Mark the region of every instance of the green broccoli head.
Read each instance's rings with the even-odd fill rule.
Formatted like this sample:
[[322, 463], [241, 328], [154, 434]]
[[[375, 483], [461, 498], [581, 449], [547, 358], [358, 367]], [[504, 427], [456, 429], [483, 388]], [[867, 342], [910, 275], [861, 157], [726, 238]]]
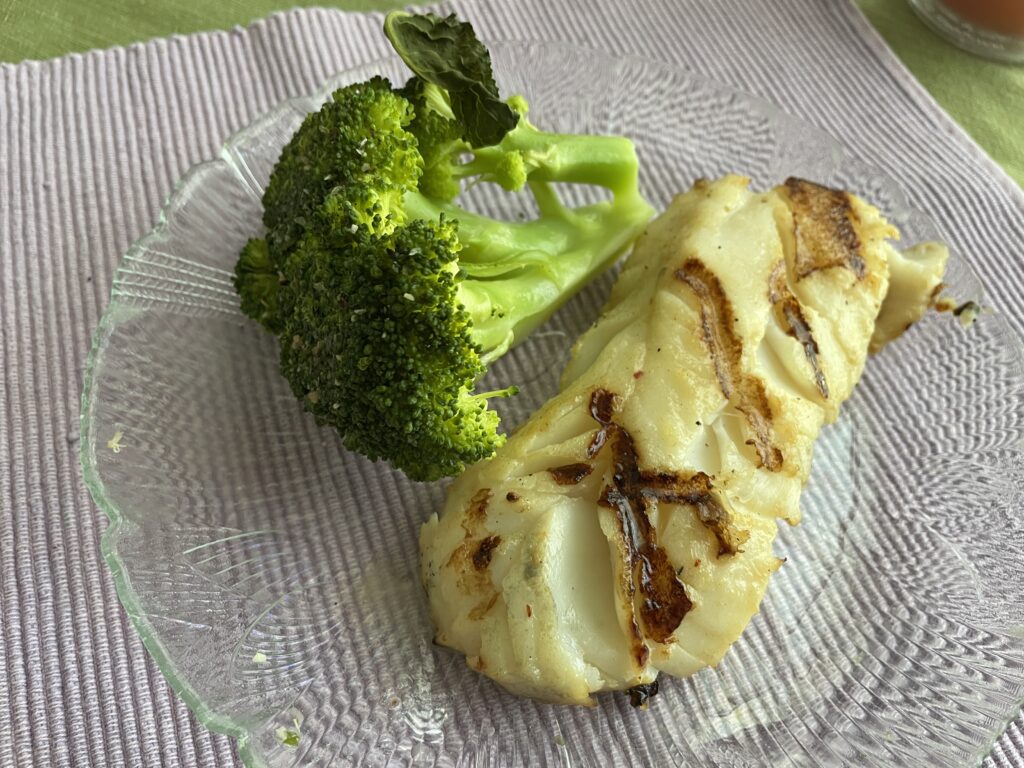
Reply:
[[344, 207], [326, 202], [315, 228], [308, 231], [285, 265], [282, 304], [286, 318], [281, 331], [281, 368], [296, 394], [320, 423], [335, 427], [348, 447], [373, 459], [387, 459], [417, 479], [431, 479], [459, 472], [463, 466], [490, 455], [502, 441], [495, 412], [487, 409], [486, 399], [471, 393], [475, 380], [485, 371], [473, 338], [471, 318], [457, 301], [457, 256], [460, 246], [455, 226], [448, 221], [429, 222], [415, 220], [388, 233], [376, 234], [353, 224]]
[[419, 152], [423, 160], [423, 171], [419, 183], [419, 190], [426, 196], [446, 201], [454, 200], [461, 190], [460, 180], [454, 173], [460, 157], [471, 149], [469, 144], [462, 139], [459, 127], [452, 114], [443, 90], [414, 75], [399, 92], [412, 104], [415, 116], [409, 125], [409, 129], [416, 139]]
[[406, 189], [415, 188], [422, 169], [422, 159], [413, 136], [404, 128], [415, 118], [411, 103], [393, 91], [388, 79], [376, 78], [337, 90], [319, 111], [309, 114], [282, 152], [263, 197], [263, 221], [268, 231], [267, 242], [272, 259], [278, 265], [301, 238], [311, 217], [332, 190], [347, 189], [344, 199], [351, 205], [357, 223], [373, 229], [385, 229], [401, 222], [401, 199]]
[[[488, 365], [529, 334], [579, 288], [610, 265], [640, 231], [653, 212], [637, 191], [637, 158], [631, 142], [620, 137], [564, 135], [541, 131], [526, 120], [526, 102], [518, 97], [500, 103], [494, 81], [464, 88], [466, 77], [451, 77], [430, 53], [432, 21], [402, 30], [407, 14], [392, 23], [417, 76], [398, 91], [380, 77], [337, 90], [318, 112], [307, 117], [281, 154], [264, 195], [265, 238], [250, 241], [240, 255], [235, 276], [243, 310], [279, 337], [282, 372], [317, 422], [335, 427], [349, 448], [375, 459], [387, 459], [414, 479], [429, 480], [459, 472], [467, 464], [489, 456], [503, 442], [497, 415], [487, 407], [489, 398], [514, 394], [515, 386], [479, 395], [472, 390]], [[463, 208], [456, 198], [465, 184], [482, 182], [531, 191], [541, 215], [532, 221], [503, 221]], [[613, 193], [610, 200], [573, 208], [563, 205], [554, 188], [559, 183], [599, 184]], [[462, 57], [453, 66], [483, 50], [466, 25], [430, 17]], [[469, 68], [473, 77], [491, 76], [489, 60]], [[457, 94], [440, 81], [461, 84]]]
[[281, 326], [278, 308], [278, 290], [281, 277], [271, 261], [266, 240], [262, 238], [249, 239], [238, 259], [234, 281], [235, 288], [240, 294], [242, 311], [259, 322], [269, 331], [276, 334], [280, 331]]
[[[419, 191], [428, 197], [446, 201], [454, 200], [461, 190], [465, 180], [484, 181], [498, 184], [508, 191], [517, 191], [523, 188], [527, 180], [529, 170], [522, 152], [512, 147], [493, 148], [489, 152], [480, 148], [474, 149], [462, 136], [463, 129], [453, 115], [444, 90], [414, 75], [400, 91], [413, 105], [415, 116], [408, 128], [416, 138], [425, 169], [419, 181]], [[521, 96], [509, 100], [510, 112], [517, 116], [526, 112], [526, 102]]]

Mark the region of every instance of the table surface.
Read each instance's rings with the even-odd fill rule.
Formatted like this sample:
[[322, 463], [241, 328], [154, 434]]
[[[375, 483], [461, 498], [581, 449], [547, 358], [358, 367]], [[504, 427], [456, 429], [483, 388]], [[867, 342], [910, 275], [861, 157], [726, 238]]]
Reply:
[[[221, 0], [214, 2], [199, 0], [0, 0], [0, 62], [51, 58], [70, 52], [121, 45], [152, 38], [241, 25], [277, 10], [293, 6], [332, 5], [353, 11], [382, 10], [407, 4], [401, 0]], [[1024, 179], [1024, 67], [995, 63], [966, 54], [928, 31], [903, 0], [858, 0], [859, 5], [901, 59], [948, 113], [1022, 186]]]
[[[104, 185], [112, 184], [138, 193], [128, 196], [127, 213], [118, 210], [118, 215], [132, 226], [106, 227], [95, 223], [96, 210], [87, 204], [68, 211], [67, 219], [74, 225], [69, 230], [77, 235], [86, 234], [82, 248], [83, 262], [90, 270], [91, 285], [79, 287], [82, 296], [89, 295], [89, 301], [75, 300], [74, 289], [69, 302], [66, 286], [38, 265], [38, 253], [61, 253], [63, 233], [54, 228], [43, 228], [41, 235], [25, 236], [23, 223], [54, 221], [53, 209], [45, 207], [58, 198], [46, 194], [28, 195], [16, 205], [9, 201], [0, 207], [0, 219], [7, 220], [6, 239], [0, 237], [0, 247], [13, 246], [0, 257], [0, 277], [4, 274], [4, 260], [20, 275], [16, 289], [4, 294], [8, 301], [0, 302], [0, 308], [16, 306], [10, 297], [21, 298], [21, 307], [36, 313], [38, 322], [19, 321], [21, 330], [27, 329], [24, 339], [19, 340], [9, 334], [4, 338], [10, 345], [7, 360], [14, 359], [13, 376], [23, 376], [23, 391], [35, 392], [42, 382], [54, 396], [43, 398], [47, 403], [45, 414], [56, 411], [63, 414], [60, 423], [70, 425], [77, 414], [77, 399], [80, 388], [81, 354], [78, 348], [84, 349], [84, 331], [65, 335], [65, 328], [58, 337], [63, 345], [59, 353], [54, 350], [54, 370], [33, 366], [41, 357], [40, 346], [51, 343], [51, 332], [58, 316], [64, 324], [66, 314], [74, 319], [73, 327], [80, 329], [93, 326], [109, 285], [110, 269], [115, 262], [109, 255], [122, 252], [125, 243], [117, 238], [149, 221], [158, 202], [154, 198], [191, 162], [205, 156], [197, 148], [214, 146], [218, 137], [226, 134], [230, 117], [219, 116], [212, 123], [201, 126], [202, 140], [182, 141], [181, 154], [152, 152], [153, 164], [142, 173], [131, 165], [133, 155], [107, 150], [111, 165], [110, 178], [100, 180], [96, 192], [105, 194]], [[241, 24], [273, 11], [280, 0], [222, 0], [215, 4], [201, 5], [199, 0], [89, 0], [87, 4], [76, 0], [0, 0], [0, 61], [53, 57], [72, 51], [123, 44], [158, 36]], [[921, 25], [901, 0], [857, 0], [865, 12], [921, 81], [935, 97], [1020, 183], [1024, 183], [1024, 129], [1014, 117], [1014, 106], [1020, 113], [1024, 97], [1024, 69], [993, 64], [969, 57], [934, 37]], [[118, 667], [89, 653], [89, 648], [75, 647], [77, 635], [63, 617], [64, 624], [52, 622], [48, 615], [42, 619], [25, 616], [25, 624], [33, 628], [46, 622], [51, 635], [60, 639], [60, 648], [85, 652], [82, 659], [71, 659], [55, 654], [35, 659], [41, 646], [32, 645], [36, 639], [29, 633], [23, 645], [8, 645], [9, 660], [29, 659], [33, 665], [27, 674], [20, 670], [14, 680], [29, 681], [22, 689], [51, 688], [56, 692], [31, 697], [32, 708], [21, 713], [20, 735], [33, 733], [33, 739], [22, 738], [22, 746], [30, 745], [33, 740], [44, 745], [52, 739], [46, 737], [52, 727], [53, 751], [44, 754], [65, 754], [68, 765], [88, 757], [70, 757], [66, 751], [72, 743], [77, 750], [88, 738], [104, 745], [106, 726], [93, 721], [88, 723], [87, 739], [74, 729], [81, 727], [81, 709], [77, 719], [46, 715], [42, 707], [48, 701], [63, 705], [67, 692], [61, 692], [59, 683], [65, 670], [70, 670], [68, 686], [81, 689], [76, 695], [81, 701], [125, 702], [124, 718], [129, 718], [133, 693], [127, 675], [145, 676], [148, 668], [141, 647], [137, 642], [128, 650], [117, 644], [121, 636], [113, 631], [102, 640], [118, 654]], [[51, 546], [54, 563], [73, 563], [65, 573], [65, 583], [72, 585], [72, 593], [51, 588], [48, 568], [40, 566], [40, 581], [34, 583], [35, 571], [26, 571], [23, 594], [34, 594], [37, 588], [40, 602], [57, 617], [84, 614], [81, 585], [86, 579], [72, 549], [66, 554], [59, 534], [63, 529], [66, 542], [68, 525], [53, 514], [34, 516], [40, 522], [30, 530], [20, 531], [16, 542], [22, 549], [12, 548], [5, 551], [19, 553], [19, 559], [7, 559], [10, 573], [38, 553], [40, 546]], [[1019, 206], [995, 207], [994, 225], [976, 229], [970, 219], [961, 220], [959, 229], [977, 249], [983, 278], [993, 286], [1004, 307], [1024, 306], [1018, 288], [1024, 284], [1019, 265], [1020, 239], [1012, 233], [1021, 231], [1017, 225], [1022, 219]], [[224, 747], [224, 737], [204, 735], [194, 748], [180, 745], [178, 731], [192, 733], [180, 701], [154, 697], [155, 706], [170, 707], [179, 719], [175, 720], [162, 709], [138, 720], [111, 718], [113, 730], [138, 728], [139, 739], [129, 736], [119, 743], [137, 751], [124, 754], [137, 756], [144, 747], [152, 755], [155, 741], [159, 737], [158, 748], [172, 755], [180, 747], [183, 754], [209, 755], [210, 743]], [[911, 173], [919, 169], [918, 183], [911, 193], [927, 196], [936, 210], [945, 210], [938, 201], [944, 198], [955, 203], [957, 198], [938, 193], [950, 191], [947, 186], [932, 190], [926, 181], [929, 171], [943, 165], [948, 154], [969, 153], [970, 148], [961, 142], [951, 140], [952, 134], [941, 121], [931, 121], [938, 133], [932, 141], [922, 140], [928, 133], [908, 131], [914, 138], [903, 143], [900, 151], [889, 156], [891, 163], [905, 163]], [[76, 138], [74, 146], [80, 148], [111, 137], [104, 115], [89, 114], [91, 101], [84, 100], [73, 86], [68, 89], [69, 115], [81, 115], [81, 119], [65, 117], [56, 127], [31, 123], [19, 134], [0, 135], [0, 147], [6, 137], [24, 138], [27, 146], [46, 147], [61, 130]], [[987, 193], [994, 189], [1006, 191], [985, 169], [986, 184], [979, 187], [977, 169], [982, 159], [971, 154], [965, 163], [951, 163], [959, 175], [959, 181], [974, 191], [975, 199], [989, 200]], [[113, 596], [103, 603], [88, 606], [90, 621], [99, 628], [125, 619]], [[708, 74], [729, 82], [742, 83], [746, 73], [739, 67], [726, 65], [730, 57], [723, 57]], [[338, 5], [355, 10], [380, 9], [399, 4], [403, 0], [341, 0]], [[1001, 753], [996, 765], [1018, 764], [1016, 756], [1024, 752], [1018, 728], [1012, 731], [1013, 761], [1008, 763], [1009, 748]], [[40, 420], [22, 432], [32, 441], [45, 431], [46, 417], [32, 410], [26, 417], [30, 422], [38, 416]], [[10, 167], [5, 169], [4, 156], [0, 155], [0, 200], [8, 189], [14, 189]], [[77, 461], [70, 454], [61, 457], [61, 471], [69, 477], [77, 470]], [[821, 74], [823, 86], [841, 91], [842, 79], [826, 71]], [[61, 180], [66, 175], [73, 181], [81, 166], [70, 163], [67, 167], [53, 170]], [[766, 92], [776, 102], [784, 104], [788, 95], [783, 89]], [[782, 82], [801, 77], [801, 71], [780, 69]], [[35, 187], [31, 181], [42, 178], [39, 174], [22, 177], [26, 189]], [[52, 464], [45, 464], [38, 470], [48, 478], [55, 472]], [[17, 101], [0, 102], [0, 112], [18, 107]], [[23, 487], [35, 488], [16, 471], [13, 475]], [[159, 691], [163, 679], [156, 675], [148, 685]], [[264, 107], [282, 96], [272, 88], [266, 93], [277, 94], [275, 98], [260, 102]], [[5, 749], [7, 739], [0, 737], [0, 755], [12, 754]], [[8, 114], [0, 123], [4, 127], [17, 124]], [[79, 508], [67, 502], [62, 512], [69, 514]], [[11, 721], [0, 715], [0, 734]], [[0, 289], [9, 288], [16, 282], [0, 279]], [[4, 421], [4, 403], [0, 402], [0, 422]], [[14, 407], [16, 414], [19, 400], [10, 394]], [[93, 757], [105, 748], [93, 746]], [[822, 6], [831, 8], [831, 1], [820, 0]], [[842, 117], [847, 119], [858, 116], [848, 111]], [[0, 701], [3, 701], [4, 686], [0, 683]], [[25, 451], [31, 450], [38, 442], [30, 442]], [[0, 662], [4, 661], [4, 649], [0, 646]], [[75, 677], [81, 667], [85, 671], [81, 678]], [[0, 757], [4, 768], [12, 763]], [[40, 189], [50, 189], [49, 184], [38, 184]], [[903, 89], [912, 88], [913, 83], [903, 83]], [[19, 421], [13, 428], [17, 440]], [[834, 129], [835, 135], [845, 135], [842, 130]], [[5, 329], [8, 321], [10, 314], [4, 314]], [[159, 92], [169, 98], [170, 90]], [[127, 764], [144, 764], [131, 759]], [[7, 594], [21, 595], [12, 589]], [[804, 109], [814, 105], [803, 102]], [[69, 432], [69, 442], [75, 437]], [[117, 695], [111, 694], [116, 685]]]

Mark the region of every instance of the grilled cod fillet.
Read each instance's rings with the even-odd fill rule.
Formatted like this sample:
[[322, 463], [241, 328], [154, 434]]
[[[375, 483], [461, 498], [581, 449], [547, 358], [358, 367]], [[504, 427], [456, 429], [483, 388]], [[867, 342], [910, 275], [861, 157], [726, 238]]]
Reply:
[[854, 196], [795, 179], [762, 194], [752, 193], [747, 178], [728, 176], [716, 182], [701, 181], [674, 201], [637, 242], [598, 321], [576, 344], [559, 393], [514, 434], [494, 457], [470, 468], [451, 485], [444, 511], [422, 526], [422, 573], [439, 642], [466, 654], [469, 665], [517, 693], [558, 703], [593, 704], [593, 693], [649, 685], [661, 672], [682, 677], [718, 663], [757, 610], [770, 577], [782, 563], [771, 551], [779, 519], [799, 523], [799, 497], [811, 466], [812, 445], [822, 425], [833, 421], [861, 374], [870, 347], [878, 348], [920, 317], [940, 289], [947, 251], [934, 245], [903, 255], [887, 242], [898, 234], [874, 208]]

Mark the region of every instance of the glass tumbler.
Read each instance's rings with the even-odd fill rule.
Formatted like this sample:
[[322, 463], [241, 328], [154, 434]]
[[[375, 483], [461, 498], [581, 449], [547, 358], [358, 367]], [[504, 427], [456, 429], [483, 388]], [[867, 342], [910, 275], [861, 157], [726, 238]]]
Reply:
[[908, 0], [909, 4], [928, 26], [942, 36], [958, 46], [972, 53], [995, 60], [1012, 63], [1024, 63], [1024, 0]]

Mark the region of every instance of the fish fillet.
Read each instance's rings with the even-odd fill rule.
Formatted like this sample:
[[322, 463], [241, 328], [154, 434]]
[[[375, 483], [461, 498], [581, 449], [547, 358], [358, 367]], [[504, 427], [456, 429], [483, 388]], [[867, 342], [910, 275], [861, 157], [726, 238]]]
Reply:
[[422, 526], [422, 573], [439, 642], [464, 653], [470, 666], [517, 693], [555, 702], [592, 705], [594, 693], [648, 686], [661, 672], [682, 677], [717, 664], [757, 611], [770, 577], [782, 564], [771, 549], [779, 521], [800, 522], [799, 495], [810, 471], [813, 443], [823, 425], [834, 420], [863, 371], [868, 352], [894, 338], [923, 314], [940, 290], [947, 251], [933, 246], [902, 254], [889, 243], [899, 234], [874, 208], [852, 195], [793, 178], [764, 193], [751, 192], [747, 178], [732, 176], [699, 182], [649, 225], [626, 263], [598, 320], [576, 343], [559, 392], [513, 434], [493, 458], [472, 466], [452, 484], [443, 512]]

